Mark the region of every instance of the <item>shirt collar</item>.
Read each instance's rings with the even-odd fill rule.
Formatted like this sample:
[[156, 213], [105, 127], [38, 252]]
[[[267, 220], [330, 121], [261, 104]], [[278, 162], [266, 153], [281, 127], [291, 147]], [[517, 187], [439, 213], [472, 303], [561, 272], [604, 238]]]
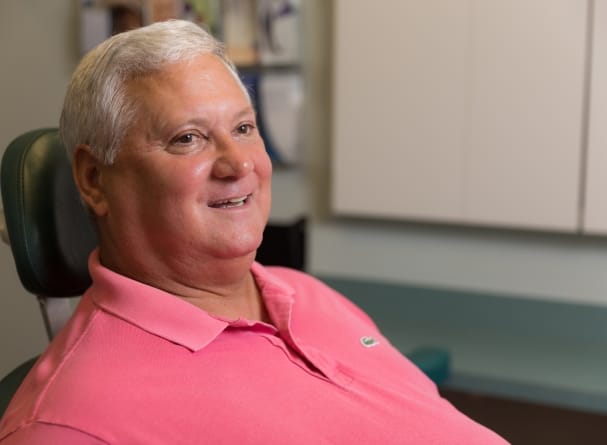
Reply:
[[[89, 271], [94, 284], [86, 291], [98, 307], [150, 333], [161, 337], [194, 351], [198, 351], [210, 343], [231, 324], [227, 321], [212, 317], [206, 312], [170, 293], [137, 281], [112, 271], [100, 264], [98, 248], [89, 257]], [[289, 329], [291, 309], [293, 302], [293, 289], [263, 266], [254, 262], [251, 269], [271, 317], [280, 331]]]
[[253, 263], [251, 270], [254, 276], [256, 283], [259, 288], [267, 310], [278, 331], [284, 334], [291, 334], [291, 322], [295, 291], [289, 284], [277, 276], [271, 273], [273, 267], [265, 267], [258, 263]]

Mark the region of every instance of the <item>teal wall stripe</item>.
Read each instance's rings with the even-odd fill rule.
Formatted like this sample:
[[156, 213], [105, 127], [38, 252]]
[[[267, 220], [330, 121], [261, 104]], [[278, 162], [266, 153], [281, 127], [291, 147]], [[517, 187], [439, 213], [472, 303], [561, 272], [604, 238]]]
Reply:
[[417, 325], [421, 320], [431, 324], [444, 324], [497, 332], [505, 334], [512, 333], [518, 335], [528, 334], [535, 337], [564, 338], [571, 340], [599, 342], [607, 342], [607, 306], [584, 305], [532, 299], [511, 295], [502, 295], [445, 289], [421, 287], [336, 277], [320, 276], [319, 278], [345, 295], [368, 312], [380, 325], [401, 326], [406, 329], [406, 321], [414, 321]]

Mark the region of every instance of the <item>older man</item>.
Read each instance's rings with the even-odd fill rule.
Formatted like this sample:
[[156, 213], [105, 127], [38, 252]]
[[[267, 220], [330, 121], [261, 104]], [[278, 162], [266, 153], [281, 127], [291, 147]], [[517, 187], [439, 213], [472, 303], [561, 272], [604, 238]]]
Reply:
[[114, 36], [89, 53], [77, 68], [67, 93], [61, 121], [61, 135], [71, 157], [76, 185], [97, 226], [99, 245], [88, 261], [93, 283], [82, 299], [71, 320], [50, 345], [15, 396], [0, 425], [0, 444], [358, 444], [505, 444], [501, 438], [458, 412], [436, 392], [436, 386], [384, 339], [371, 320], [345, 298], [304, 273], [281, 268], [266, 268], [253, 261], [269, 214], [271, 165], [260, 137], [251, 100], [219, 44], [199, 27], [185, 21], [168, 21]]

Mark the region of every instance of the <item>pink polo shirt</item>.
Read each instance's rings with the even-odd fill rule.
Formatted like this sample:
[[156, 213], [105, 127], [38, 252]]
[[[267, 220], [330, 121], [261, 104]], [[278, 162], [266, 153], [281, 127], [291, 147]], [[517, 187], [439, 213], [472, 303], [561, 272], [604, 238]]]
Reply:
[[100, 265], [95, 252], [88, 263], [94, 283], [82, 299], [71, 320], [47, 349], [21, 386], [0, 423], [0, 444], [147, 444], [242, 444], [349, 444], [455, 444], [478, 445], [506, 444], [500, 437], [464, 416], [439, 396], [433, 383], [387, 342], [367, 316], [345, 298], [308, 275], [283, 268], [266, 268], [256, 263], [251, 267], [274, 325], [245, 320], [229, 321], [218, 319], [175, 296], [117, 274]]

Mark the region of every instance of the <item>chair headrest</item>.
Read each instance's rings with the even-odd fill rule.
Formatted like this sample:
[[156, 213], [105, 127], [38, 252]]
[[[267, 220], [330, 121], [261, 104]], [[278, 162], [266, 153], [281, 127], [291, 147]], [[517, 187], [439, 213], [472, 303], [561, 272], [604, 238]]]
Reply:
[[81, 202], [73, 180], [69, 159], [54, 127], [27, 132], [16, 139], [7, 147], [2, 159], [0, 174], [0, 182], [7, 229], [11, 248], [20, 279], [24, 287], [33, 294], [50, 297], [78, 296], [90, 285], [87, 263], [88, 256], [97, 244], [96, 236], [91, 219]]

